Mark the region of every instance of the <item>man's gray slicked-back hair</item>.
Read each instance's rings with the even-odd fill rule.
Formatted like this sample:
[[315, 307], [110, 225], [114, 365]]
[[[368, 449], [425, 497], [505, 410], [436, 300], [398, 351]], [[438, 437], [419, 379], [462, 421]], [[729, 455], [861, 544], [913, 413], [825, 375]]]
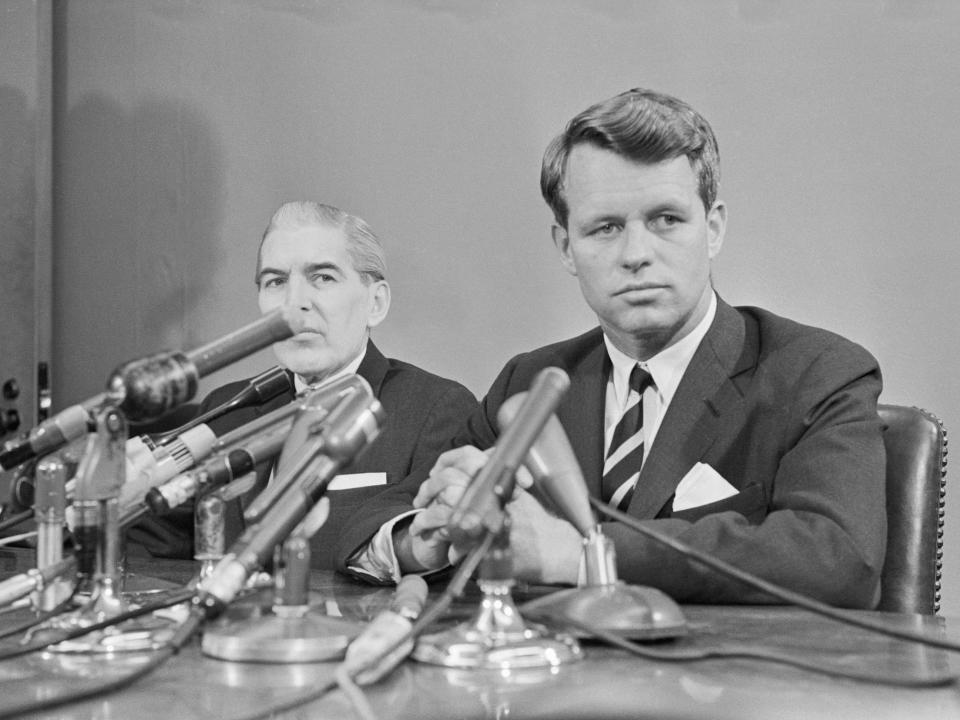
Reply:
[[669, 160], [683, 155], [688, 158], [698, 182], [698, 193], [707, 212], [711, 209], [717, 197], [720, 175], [719, 151], [715, 135], [706, 119], [685, 102], [669, 95], [641, 88], [635, 88], [591, 106], [570, 120], [563, 132], [552, 140], [544, 154], [541, 171], [541, 192], [559, 225], [566, 228], [569, 210], [564, 195], [564, 182], [567, 160], [572, 149], [578, 144], [589, 144], [615, 153], [636, 162], [653, 163]]
[[380, 240], [367, 223], [363, 219], [345, 212], [335, 207], [313, 201], [292, 201], [285, 203], [278, 208], [270, 219], [260, 241], [257, 273], [259, 274], [260, 256], [264, 240], [272, 232], [279, 229], [292, 230], [315, 226], [326, 226], [343, 230], [347, 239], [347, 250], [355, 269], [367, 283], [386, 279], [386, 267], [385, 254]]

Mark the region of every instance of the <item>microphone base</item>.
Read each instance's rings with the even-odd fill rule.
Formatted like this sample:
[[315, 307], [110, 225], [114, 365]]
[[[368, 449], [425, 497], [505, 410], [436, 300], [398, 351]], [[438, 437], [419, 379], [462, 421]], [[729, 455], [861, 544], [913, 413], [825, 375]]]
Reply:
[[343, 658], [350, 642], [362, 632], [364, 625], [339, 618], [327, 616], [312, 607], [296, 608], [281, 606], [259, 612], [255, 608], [231, 606], [223, 616], [204, 630], [201, 648], [205, 655], [223, 660], [245, 662], [284, 663], [324, 662]]
[[411, 656], [418, 661], [448, 667], [470, 669], [490, 669], [502, 671], [523, 668], [554, 667], [582, 659], [582, 652], [576, 639], [565, 633], [554, 633], [543, 626], [525, 622], [513, 604], [508, 585], [487, 584], [481, 581], [484, 597], [474, 618], [445, 631], [420, 637]]
[[[606, 631], [628, 639], [641, 640], [661, 640], [684, 636], [689, 632], [685, 618], [676, 602], [660, 590], [651, 587], [631, 585], [619, 581], [609, 584], [574, 588], [558, 591], [524, 604], [524, 611], [535, 617], [554, 620], [559, 623], [569, 620]], [[574, 634], [580, 638], [590, 637], [588, 633], [574, 630]]]
[[[187, 607], [186, 603], [140, 617], [127, 620], [102, 630], [95, 631], [49, 646], [46, 650], [53, 653], [78, 654], [106, 654], [155, 650], [165, 646], [186, 619], [184, 612]], [[115, 592], [109, 579], [100, 579], [85, 605], [77, 610], [62, 614], [37, 627], [30, 635], [31, 639], [46, 636], [55, 637], [62, 632], [87, 627], [119, 616], [156, 594], [162, 593], [163, 589], [151, 589], [132, 595], [123, 595]]]

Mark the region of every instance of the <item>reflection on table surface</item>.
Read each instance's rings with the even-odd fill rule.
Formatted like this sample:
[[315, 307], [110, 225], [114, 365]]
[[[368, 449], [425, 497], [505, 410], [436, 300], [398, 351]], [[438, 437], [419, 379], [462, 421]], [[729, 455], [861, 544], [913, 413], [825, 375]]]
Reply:
[[[636, 658], [623, 650], [587, 643], [582, 661], [557, 668], [510, 672], [456, 670], [408, 661], [365, 694], [380, 718], [621, 718], [940, 718], [960, 717], [960, 690], [956, 684], [933, 688], [911, 689], [853, 681], [759, 660], [734, 657], [693, 662]], [[849, 669], [897, 678], [921, 678], [958, 672], [958, 659], [945, 651], [891, 639], [786, 607], [684, 606], [691, 632], [685, 638], [653, 644], [660, 653], [677, 654], [708, 651], [767, 650], [813, 662], [826, 670]], [[195, 640], [155, 671], [117, 692], [29, 717], [51, 718], [226, 718], [248, 716], [332, 680], [336, 663], [267, 663], [223, 661], [204, 656]], [[0, 709], [12, 702], [48, 697], [122, 677], [149, 661], [148, 651], [106, 654], [38, 653], [0, 663]], [[325, 571], [311, 576], [311, 596], [316, 610], [364, 623], [389, 604], [393, 589], [367, 586]], [[136, 590], [185, 584], [194, 572], [193, 563], [130, 558], [130, 586]], [[930, 616], [854, 613], [881, 619], [891, 627], [911, 628], [960, 642], [960, 623]], [[275, 716], [283, 718], [356, 718], [349, 700], [339, 691], [332, 691], [318, 701]], [[0, 552], [0, 577], [29, 568], [29, 554], [4, 550]], [[448, 615], [449, 622], [464, 620], [477, 605], [477, 594], [465, 597]], [[13, 620], [14, 612], [0, 616], [0, 629]]]

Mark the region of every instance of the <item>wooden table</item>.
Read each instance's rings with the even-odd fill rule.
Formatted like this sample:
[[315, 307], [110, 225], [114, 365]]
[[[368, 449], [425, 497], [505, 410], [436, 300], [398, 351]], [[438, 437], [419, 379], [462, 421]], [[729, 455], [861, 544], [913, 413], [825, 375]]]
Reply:
[[[637, 658], [621, 650], [588, 643], [582, 661], [551, 670], [541, 669], [507, 673], [448, 669], [407, 661], [382, 683], [366, 689], [368, 701], [380, 718], [796, 718], [938, 719], [960, 717], [960, 685], [922, 689], [909, 689], [844, 680], [787, 666], [746, 659], [673, 662]], [[245, 717], [332, 679], [335, 663], [272, 664], [229, 662], [203, 656], [196, 641], [154, 672], [116, 693], [29, 716], [40, 718], [124, 718], [178, 720]], [[685, 606], [691, 634], [685, 639], [655, 645], [664, 651], [747, 648], [775, 650], [831, 668], [854, 668], [899, 677], [960, 672], [960, 662], [955, 654], [890, 639], [836, 623], [793, 608], [774, 607]], [[149, 658], [149, 653], [133, 652], [106, 656], [46, 653], [0, 662], [0, 709], [15, 701], [55, 696], [67, 689], [89, 686], [132, 670]], [[320, 605], [361, 621], [373, 617], [388, 603], [393, 590], [364, 586], [330, 573], [315, 573], [310, 582]], [[960, 623], [930, 616], [854, 613], [882, 620], [893, 627], [908, 627], [960, 642]], [[335, 690], [316, 702], [274, 717], [287, 718], [346, 718], [357, 717], [344, 694]], [[182, 584], [192, 574], [192, 564], [141, 560], [130, 562], [137, 576], [149, 575]], [[0, 550], [0, 574], [5, 576], [24, 566], [24, 559]], [[476, 602], [475, 596], [459, 606], [456, 617], [468, 615]]]

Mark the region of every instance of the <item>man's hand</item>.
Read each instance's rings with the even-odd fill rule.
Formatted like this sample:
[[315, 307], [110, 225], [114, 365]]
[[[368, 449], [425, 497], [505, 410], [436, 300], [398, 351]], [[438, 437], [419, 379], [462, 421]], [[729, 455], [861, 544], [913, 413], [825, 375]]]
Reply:
[[447, 524], [452, 513], [475, 474], [486, 464], [487, 454], [472, 446], [464, 446], [443, 453], [432, 468], [428, 479], [423, 482], [413, 502], [415, 508], [422, 508], [421, 512], [415, 515], [409, 526], [396, 538], [395, 546], [398, 559], [404, 572], [419, 572], [439, 569], [456, 562], [463, 554], [452, 547], [447, 531]]
[[511, 518], [510, 544], [513, 554], [514, 578], [540, 584], [577, 584], [582, 550], [582, 538], [576, 528], [569, 522], [548, 513], [536, 499], [524, 490], [518, 487], [507, 509]]
[[[444, 453], [438, 459], [428, 478], [421, 486], [413, 504], [422, 509], [397, 539], [395, 546], [403, 572], [419, 572], [438, 569], [457, 562], [468, 549], [451, 545], [447, 530], [450, 517], [476, 473], [486, 464], [489, 454], [471, 446], [465, 446]], [[507, 509], [511, 517], [511, 539], [516, 577], [530, 582], [554, 584], [559, 583], [577, 584], [581, 550], [581, 536], [569, 522], [551, 515], [524, 489], [530, 486], [532, 479], [526, 469], [521, 467], [517, 474], [518, 487]]]

